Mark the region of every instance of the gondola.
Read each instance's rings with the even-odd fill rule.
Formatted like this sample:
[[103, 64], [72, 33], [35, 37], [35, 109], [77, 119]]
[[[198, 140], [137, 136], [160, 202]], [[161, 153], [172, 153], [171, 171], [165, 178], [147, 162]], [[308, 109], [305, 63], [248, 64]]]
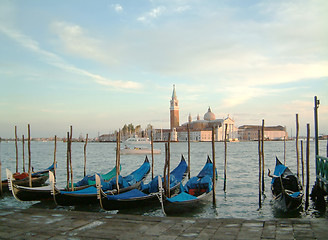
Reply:
[[[83, 189], [91, 186], [95, 186], [96, 185], [95, 176], [97, 174], [91, 174], [93, 175], [88, 175], [79, 181], [73, 184], [74, 191]], [[100, 175], [103, 181], [108, 182], [113, 179], [116, 175], [116, 166], [114, 166], [114, 168], [107, 173], [103, 174]], [[71, 188], [71, 184], [70, 183], [67, 187], [66, 185], [66, 190], [68, 190], [68, 192]], [[120, 165], [120, 169], [121, 171], [121, 167]]]
[[[13, 174], [8, 170], [10, 174], [11, 175], [8, 175], [7, 174], [7, 179], [2, 181], [2, 189], [4, 193], [9, 192], [10, 192], [10, 190], [8, 184], [8, 176], [9, 176], [12, 181], [12, 183], [18, 186], [29, 186], [29, 178], [28, 173], [24, 173], [20, 174], [17, 173]], [[31, 177], [32, 187], [37, 187], [41, 186], [48, 180], [49, 176], [48, 172], [54, 170], [54, 164], [51, 165], [51, 166], [43, 170], [38, 171], [31, 174]]]
[[[138, 208], [146, 206], [151, 206], [155, 204], [155, 203], [159, 203], [158, 198], [160, 193], [159, 188], [160, 182], [158, 182], [163, 180], [158, 176], [157, 176], [151, 181], [147, 184], [141, 184], [141, 190], [135, 189], [119, 194], [115, 195], [111, 195], [103, 191], [101, 187], [100, 178], [96, 176], [97, 182], [98, 197], [100, 201], [100, 205], [103, 209], [107, 211], [112, 210], [120, 210], [125, 209]], [[185, 178], [187, 171], [187, 163], [182, 155], [179, 165], [170, 173], [170, 192], [173, 194], [177, 189], [178, 191], [181, 181]]]
[[282, 164], [276, 156], [276, 167], [275, 165], [274, 176], [270, 175], [270, 169], [269, 172], [269, 176], [272, 177], [271, 188], [273, 197], [274, 205], [277, 208], [285, 212], [290, 211], [296, 210], [300, 208], [302, 204], [303, 192], [302, 186], [298, 178], [291, 172], [289, 168]]
[[[14, 197], [18, 200], [21, 201], [52, 201], [53, 199], [51, 192], [51, 185], [35, 187], [19, 186], [12, 182], [12, 179], [8, 178], [8, 181], [10, 181], [10, 188]], [[76, 183], [74, 183], [74, 190], [80, 190], [86, 188], [90, 186], [95, 186], [95, 177], [94, 179], [95, 174], [93, 175], [88, 175], [85, 177], [80, 181]], [[100, 175], [104, 181], [110, 181], [114, 176], [115, 178], [116, 170], [116, 165], [112, 170], [105, 174]], [[67, 186], [66, 188], [60, 189], [60, 191], [64, 191], [68, 190]]]
[[213, 173], [213, 164], [211, 160], [208, 155], [205, 165], [198, 175], [189, 179], [185, 185], [180, 188], [180, 193], [170, 198], [164, 198], [164, 210], [166, 214], [179, 214], [185, 212], [190, 212], [209, 202], [213, 195], [213, 179], [212, 181]]
[[[97, 197], [97, 187], [93, 186], [88, 187], [81, 190], [73, 191], [62, 191], [56, 187], [54, 182], [50, 181], [52, 195], [54, 200], [57, 205], [66, 206], [71, 206], [91, 204], [95, 204], [98, 202]], [[141, 183], [147, 176], [150, 170], [150, 164], [148, 159], [146, 155], [144, 163], [136, 170], [130, 174], [124, 177], [119, 176], [118, 180], [119, 184], [119, 192], [122, 193], [139, 187]], [[116, 183], [116, 177], [108, 182], [101, 180], [101, 184], [103, 185], [104, 192], [108, 194], [117, 194]]]

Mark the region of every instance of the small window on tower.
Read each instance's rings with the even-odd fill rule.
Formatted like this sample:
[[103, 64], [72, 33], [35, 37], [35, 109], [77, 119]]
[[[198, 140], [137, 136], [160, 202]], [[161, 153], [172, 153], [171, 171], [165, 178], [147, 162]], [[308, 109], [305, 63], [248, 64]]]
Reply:
[[178, 103], [175, 103], [175, 106], [178, 106]]

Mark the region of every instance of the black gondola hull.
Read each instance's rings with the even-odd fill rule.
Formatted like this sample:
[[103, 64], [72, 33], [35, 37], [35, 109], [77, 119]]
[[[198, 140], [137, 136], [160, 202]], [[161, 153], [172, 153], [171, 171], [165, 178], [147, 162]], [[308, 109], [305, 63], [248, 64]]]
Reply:
[[[48, 180], [49, 176], [49, 174], [47, 173], [45, 173], [40, 176], [36, 177], [32, 177], [32, 187], [39, 187], [43, 185]], [[20, 186], [24, 186], [28, 187], [29, 185], [29, 178], [24, 178], [26, 179], [18, 180], [12, 180], [13, 184]], [[8, 184], [7, 180], [3, 180], [2, 183], [2, 189], [4, 193], [10, 192], [9, 187], [8, 189]]]
[[280, 210], [285, 212], [298, 210], [302, 206], [303, 192], [302, 186], [298, 178], [292, 173], [288, 167], [285, 167], [276, 157], [276, 168], [284, 166], [285, 170], [281, 175], [282, 176], [274, 177], [272, 181], [271, 189], [273, 197], [273, 202], [274, 207]]
[[213, 190], [208, 193], [205, 193], [199, 196], [195, 199], [189, 200], [190, 201], [175, 202], [171, 202], [167, 200], [164, 201], [164, 209], [166, 214], [171, 215], [179, 214], [184, 213], [188, 213], [194, 211], [202, 206], [206, 205], [210, 202], [213, 197]]
[[[93, 204], [98, 204], [99, 200], [97, 198], [97, 194], [83, 194], [67, 193], [61, 193], [58, 190], [54, 197], [57, 205], [66, 206], [86, 205]], [[120, 193], [121, 193], [134, 189], [138, 189], [140, 186], [141, 182], [139, 182], [135, 184], [126, 188], [124, 188], [120, 189]], [[116, 194], [117, 192], [118, 191], [114, 190], [107, 194]]]

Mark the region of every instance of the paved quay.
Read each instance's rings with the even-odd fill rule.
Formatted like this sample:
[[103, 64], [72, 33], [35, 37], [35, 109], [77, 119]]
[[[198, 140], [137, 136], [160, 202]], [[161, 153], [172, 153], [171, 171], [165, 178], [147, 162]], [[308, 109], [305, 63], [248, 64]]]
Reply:
[[257, 220], [235, 219], [214, 219], [192, 218], [168, 217], [155, 217], [115, 214], [89, 212], [69, 211], [30, 208], [25, 210], [15, 209], [0, 209], [0, 239], [164, 239], [226, 239], [324, 239], [328, 239], [328, 219], [291, 219]]

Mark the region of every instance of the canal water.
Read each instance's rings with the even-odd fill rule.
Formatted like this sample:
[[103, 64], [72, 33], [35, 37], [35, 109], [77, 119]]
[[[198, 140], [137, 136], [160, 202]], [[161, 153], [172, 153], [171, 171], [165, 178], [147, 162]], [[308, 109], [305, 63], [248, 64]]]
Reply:
[[[321, 213], [315, 210], [311, 201], [308, 211], [302, 210], [289, 214], [276, 211], [272, 204], [272, 197], [270, 189], [270, 179], [267, 175], [267, 168], [274, 170], [276, 155], [283, 163], [284, 155], [284, 142], [280, 141], [264, 142], [265, 162], [265, 192], [261, 210], [259, 209], [258, 196], [258, 142], [227, 142], [227, 187], [224, 193], [223, 188], [224, 160], [224, 142], [215, 142], [216, 164], [219, 176], [216, 185], [216, 207], [211, 203], [185, 215], [194, 217], [207, 218], [234, 218], [257, 219], [287, 218], [291, 217], [302, 218], [328, 218], [327, 213]], [[115, 166], [115, 143], [97, 143], [89, 142], [87, 146], [87, 173], [91, 174], [95, 172], [106, 173]], [[35, 170], [44, 169], [52, 164], [54, 156], [54, 142], [31, 142], [31, 153], [32, 165]], [[54, 208], [64, 211], [82, 210], [87, 211], [103, 211], [98, 206], [76, 207], [61, 207], [35, 202], [20, 202], [8, 195], [0, 200], [0, 208], [12, 207], [19, 208], [28, 208], [35, 207]], [[191, 176], [195, 176], [204, 165], [208, 155], [212, 157], [212, 147], [211, 142], [191, 142]], [[14, 172], [16, 168], [15, 142], [0, 142], [0, 159], [2, 163], [2, 179], [5, 179], [5, 169], [7, 168]], [[80, 180], [83, 176], [84, 164], [84, 143], [74, 142], [72, 146], [72, 157], [74, 181]], [[57, 176], [57, 184], [61, 187], [66, 186], [66, 143], [57, 142], [56, 158], [58, 163]], [[127, 175], [143, 163], [145, 156], [141, 155], [121, 155], [122, 176]], [[178, 165], [182, 154], [187, 161], [188, 150], [186, 141], [177, 143], [171, 143], [171, 169]], [[163, 170], [165, 155], [165, 143], [154, 143], [154, 148], [162, 150], [160, 155], [154, 155], [154, 175], [163, 175]], [[296, 146], [295, 141], [286, 141], [286, 165], [296, 174]], [[124, 213], [154, 216], [163, 216], [160, 208], [151, 209], [135, 209], [119, 213]], [[314, 142], [310, 141], [310, 186], [311, 190], [315, 180]], [[22, 171], [22, 143], [18, 143], [19, 154], [19, 171]], [[322, 140], [319, 144], [321, 155], [325, 155], [327, 142]], [[25, 156], [26, 170], [28, 165], [28, 155], [27, 144], [25, 144]], [[304, 162], [305, 158], [306, 141], [304, 141]], [[147, 183], [151, 177], [151, 173], [146, 180]], [[112, 211], [108, 213], [118, 213], [117, 211]], [[148, 157], [151, 162], [151, 156]]]

